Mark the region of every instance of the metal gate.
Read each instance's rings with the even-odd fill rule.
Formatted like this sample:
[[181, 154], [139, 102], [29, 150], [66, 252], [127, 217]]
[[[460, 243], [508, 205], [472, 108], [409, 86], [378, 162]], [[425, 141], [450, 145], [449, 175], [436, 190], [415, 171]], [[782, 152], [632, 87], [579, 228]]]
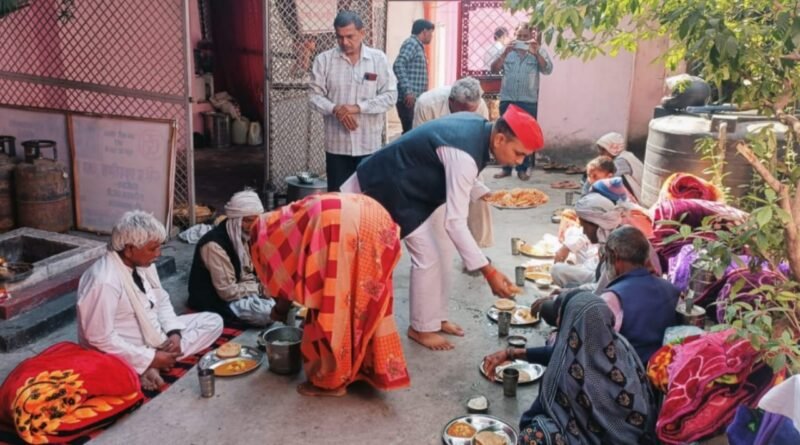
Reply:
[[280, 193], [285, 191], [284, 178], [299, 171], [309, 171], [320, 174], [325, 172], [325, 156], [323, 142], [323, 127], [321, 115], [309, 109], [307, 83], [310, 79], [311, 64], [316, 55], [336, 45], [333, 23], [336, 13], [342, 9], [348, 9], [359, 14], [364, 21], [366, 32], [365, 44], [385, 51], [387, 0], [267, 0], [265, 27], [266, 94], [265, 107], [265, 147], [267, 151], [264, 188], [273, 188]]
[[194, 189], [189, 92], [187, 34], [188, 0], [84, 0], [76, 1], [54, 0], [38, 0], [0, 19], [0, 104], [56, 109], [60, 110], [147, 118], [174, 119], [177, 123], [174, 205], [191, 208], [188, 219], [193, 221]]

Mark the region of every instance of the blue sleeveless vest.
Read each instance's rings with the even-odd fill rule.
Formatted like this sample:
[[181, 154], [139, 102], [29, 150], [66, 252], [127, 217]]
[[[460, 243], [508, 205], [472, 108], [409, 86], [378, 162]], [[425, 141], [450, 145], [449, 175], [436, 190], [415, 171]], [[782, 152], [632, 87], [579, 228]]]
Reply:
[[614, 293], [619, 299], [622, 306], [624, 315], [620, 333], [627, 338], [638, 354], [645, 365], [650, 357], [662, 344], [664, 333], [667, 328], [677, 324], [676, 306], [679, 298], [679, 290], [669, 282], [651, 274], [644, 268], [638, 268], [618, 277], [609, 284], [606, 290]]
[[489, 147], [492, 124], [474, 113], [461, 112], [428, 122], [410, 131], [362, 161], [357, 170], [359, 185], [362, 192], [378, 201], [390, 214], [395, 222], [401, 227], [401, 238], [410, 234], [426, 220], [433, 211], [446, 202], [445, 170], [435, 151], [440, 147], [447, 146], [462, 150], [474, 159], [480, 172], [489, 160]]

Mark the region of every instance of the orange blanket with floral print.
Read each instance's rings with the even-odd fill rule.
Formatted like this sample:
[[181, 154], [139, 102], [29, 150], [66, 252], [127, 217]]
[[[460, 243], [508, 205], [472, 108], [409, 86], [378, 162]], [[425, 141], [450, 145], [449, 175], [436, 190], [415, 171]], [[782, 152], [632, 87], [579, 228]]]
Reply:
[[139, 378], [135, 371], [122, 360], [110, 355], [83, 348], [74, 343], [64, 342], [55, 345], [35, 356], [24, 361], [13, 370], [0, 388], [0, 421], [3, 427], [14, 429], [21, 439], [30, 444], [62, 443], [102, 427], [137, 406], [142, 401]]
[[340, 389], [357, 380], [365, 380], [377, 388], [386, 390], [402, 388], [411, 384], [393, 314], [393, 270], [400, 257], [399, 229], [390, 216], [377, 202], [366, 196], [329, 193], [310, 197], [261, 216], [251, 231], [251, 256], [257, 275], [273, 297], [292, 300], [308, 308], [301, 347], [306, 375], [311, 383], [322, 389]]

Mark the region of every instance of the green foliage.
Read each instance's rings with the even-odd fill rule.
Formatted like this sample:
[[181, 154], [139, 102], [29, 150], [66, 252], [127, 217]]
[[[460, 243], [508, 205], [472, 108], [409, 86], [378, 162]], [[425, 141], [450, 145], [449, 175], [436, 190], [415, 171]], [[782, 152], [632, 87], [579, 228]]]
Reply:
[[621, 50], [634, 50], [641, 43], [657, 37], [667, 37], [672, 44], [662, 57], [669, 69], [676, 70], [683, 61], [692, 61], [701, 67], [700, 76], [718, 87], [728, 81], [736, 86], [731, 100], [740, 105], [748, 104], [770, 112], [768, 105], [789, 88], [797, 95], [800, 84], [800, 69], [795, 61], [785, 57], [797, 53], [800, 46], [800, 19], [796, 0], [508, 0], [512, 9], [530, 11], [532, 22], [542, 30], [544, 40], [563, 56], [575, 56], [587, 60], [602, 54], [616, 55]]
[[755, 349], [759, 351], [763, 360], [775, 371], [785, 370], [790, 374], [800, 373], [800, 346], [795, 339], [800, 332], [800, 312], [797, 295], [800, 290], [800, 284], [792, 281], [781, 283], [775, 286], [767, 285], [758, 288], [752, 292], [763, 297], [751, 303], [735, 300], [744, 283], [740, 281], [733, 286], [730, 300], [725, 309], [726, 326], [736, 329], [736, 337], [747, 339]]
[[0, 18], [1, 18], [21, 8], [29, 5], [30, 0], [0, 0]]
[[[781, 143], [772, 129], [765, 129], [750, 136], [746, 144], [767, 173], [760, 172], [738, 204], [751, 214], [745, 222], [734, 226], [709, 217], [695, 230], [679, 222], [665, 222], [676, 227], [677, 233], [663, 242], [690, 238], [696, 249], [703, 252], [697, 263], [721, 277], [733, 261], [741, 267], [760, 267], [765, 260], [775, 271], [780, 262], [788, 260], [793, 272], [783, 284], [760, 288], [755, 292], [763, 298], [753, 304], [734, 301], [726, 308], [726, 327], [735, 327], [738, 337], [748, 339], [773, 369], [800, 373], [800, 350], [797, 339], [800, 335], [799, 297], [800, 266], [793, 250], [800, 247], [787, 242], [786, 234], [794, 225], [800, 227], [800, 201], [796, 197], [800, 174], [795, 146], [800, 133], [800, 121], [794, 118], [796, 98], [800, 96], [800, 3], [794, 0], [507, 0], [512, 9], [529, 11], [533, 24], [543, 32], [544, 41], [563, 57], [577, 57], [587, 60], [603, 54], [614, 55], [623, 50], [632, 51], [645, 41], [659, 38], [671, 44], [660, 59], [671, 70], [677, 70], [684, 62], [700, 68], [699, 75], [723, 92], [722, 84], [732, 87], [731, 97], [722, 98], [744, 109], [756, 109], [763, 115], [776, 116], [790, 127]], [[709, 139], [699, 143], [697, 148], [711, 165], [707, 172], [715, 184], [721, 185], [725, 176], [726, 152], [720, 152], [717, 141]], [[741, 253], [753, 258], [751, 265], [741, 264]], [[734, 287], [733, 297], [743, 286], [738, 282]]]

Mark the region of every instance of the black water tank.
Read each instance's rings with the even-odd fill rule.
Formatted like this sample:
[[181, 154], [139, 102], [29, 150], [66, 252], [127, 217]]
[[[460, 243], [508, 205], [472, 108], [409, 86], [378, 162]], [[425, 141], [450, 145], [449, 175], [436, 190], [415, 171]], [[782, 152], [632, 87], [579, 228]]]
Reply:
[[690, 173], [708, 179], [712, 179], [703, 172], [711, 166], [709, 161], [702, 159], [702, 155], [694, 150], [698, 140], [708, 137], [718, 138], [718, 125], [723, 122], [727, 122], [728, 126], [725, 158], [726, 162], [724, 185], [729, 188], [732, 195], [737, 197], [744, 194], [743, 186], [750, 182], [753, 172], [751, 166], [736, 150], [736, 144], [766, 126], [772, 126], [780, 140], [784, 139], [787, 129], [784, 125], [753, 115], [716, 115], [712, 118], [696, 115], [683, 114], [663, 117], [651, 120], [647, 139], [643, 174], [641, 204], [649, 207], [656, 202], [663, 182], [671, 173], [682, 172]]

